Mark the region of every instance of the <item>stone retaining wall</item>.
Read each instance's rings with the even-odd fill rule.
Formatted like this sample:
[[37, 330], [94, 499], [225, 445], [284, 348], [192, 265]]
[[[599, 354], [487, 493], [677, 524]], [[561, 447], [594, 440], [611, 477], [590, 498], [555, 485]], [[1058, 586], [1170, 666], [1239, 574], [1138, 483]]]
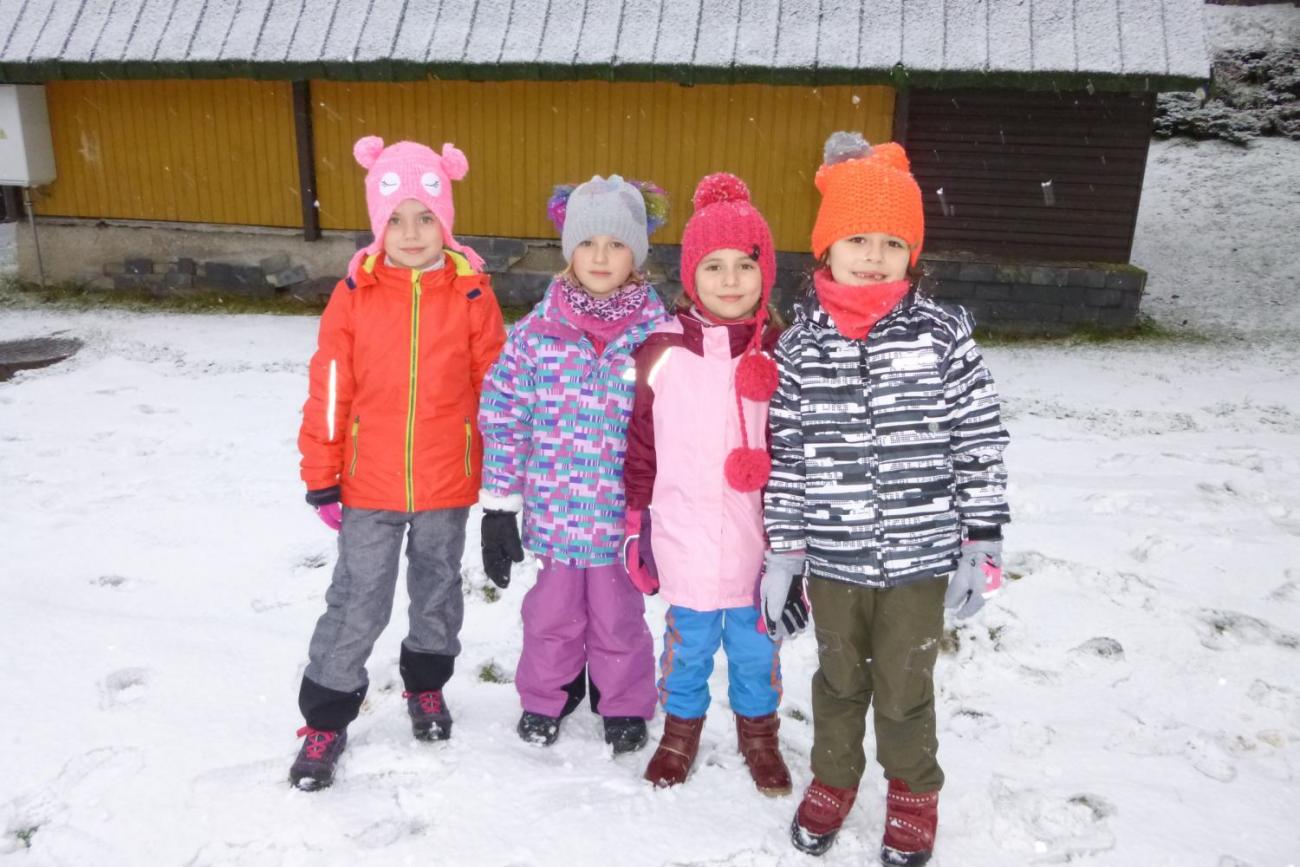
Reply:
[[[102, 289], [145, 289], [158, 294], [206, 290], [270, 296], [283, 291], [311, 301], [327, 295], [354, 251], [370, 241], [369, 233], [333, 232], [311, 244], [289, 230], [243, 230], [234, 228], [128, 224], [41, 220], [40, 230], [48, 279], [54, 282], [83, 282]], [[1121, 329], [1135, 325], [1146, 278], [1145, 271], [1128, 265], [1067, 263], [1000, 263], [958, 254], [933, 253], [922, 256], [923, 289], [938, 299], [958, 303], [971, 310], [980, 326], [994, 331], [1060, 333], [1083, 327]], [[553, 275], [565, 267], [558, 241], [460, 236], [481, 254], [502, 305], [530, 307], [541, 295]], [[808, 254], [778, 253], [775, 301], [787, 311], [802, 289], [813, 259]], [[646, 270], [666, 299], [680, 293], [679, 247], [675, 245], [653, 245]], [[18, 224], [19, 269], [23, 279], [36, 280], [35, 260], [26, 224]]]

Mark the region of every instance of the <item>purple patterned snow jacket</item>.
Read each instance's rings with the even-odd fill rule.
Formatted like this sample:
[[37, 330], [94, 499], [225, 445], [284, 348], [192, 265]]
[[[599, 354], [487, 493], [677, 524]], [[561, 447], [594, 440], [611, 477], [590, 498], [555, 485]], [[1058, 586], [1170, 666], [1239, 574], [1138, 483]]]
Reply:
[[598, 357], [593, 342], [565, 318], [554, 296], [562, 290], [554, 280], [535, 309], [514, 326], [500, 355], [484, 381], [478, 423], [484, 440], [483, 489], [493, 497], [523, 496], [523, 545], [536, 554], [578, 566], [602, 565], [618, 560], [624, 533], [625, 501], [622, 473], [637, 373], [631, 354], [669, 314], [652, 288], [640, 313], [634, 314], [622, 335], [610, 341]]

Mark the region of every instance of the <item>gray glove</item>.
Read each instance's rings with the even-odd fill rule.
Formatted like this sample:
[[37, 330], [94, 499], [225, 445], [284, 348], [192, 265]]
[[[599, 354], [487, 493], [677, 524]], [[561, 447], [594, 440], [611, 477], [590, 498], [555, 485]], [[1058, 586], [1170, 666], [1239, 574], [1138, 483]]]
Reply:
[[778, 553], [769, 550], [765, 556], [764, 571], [760, 583], [760, 605], [761, 623], [772, 640], [791, 638], [808, 628], [808, 608], [803, 589], [803, 575], [805, 567], [805, 559], [802, 553]]
[[985, 600], [992, 597], [1002, 586], [1002, 544], [1000, 540], [979, 540], [964, 543], [961, 548], [956, 571], [950, 578], [944, 601], [945, 609], [955, 609], [955, 616], [960, 619], [969, 618], [983, 607]]

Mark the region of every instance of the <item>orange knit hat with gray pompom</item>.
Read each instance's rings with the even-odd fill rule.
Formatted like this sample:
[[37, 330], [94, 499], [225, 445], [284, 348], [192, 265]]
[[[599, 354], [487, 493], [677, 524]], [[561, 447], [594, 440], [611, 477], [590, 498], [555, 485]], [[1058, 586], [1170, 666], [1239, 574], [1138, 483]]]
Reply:
[[819, 259], [836, 240], [868, 232], [879, 232], [899, 237], [909, 244], [911, 264], [915, 265], [921, 252], [924, 236], [924, 215], [920, 188], [910, 171], [910, 164], [904, 149], [894, 141], [871, 146], [859, 132], [835, 132], [827, 139], [824, 150], [824, 159], [816, 174], [815, 183], [822, 196], [812, 236], [812, 253]]

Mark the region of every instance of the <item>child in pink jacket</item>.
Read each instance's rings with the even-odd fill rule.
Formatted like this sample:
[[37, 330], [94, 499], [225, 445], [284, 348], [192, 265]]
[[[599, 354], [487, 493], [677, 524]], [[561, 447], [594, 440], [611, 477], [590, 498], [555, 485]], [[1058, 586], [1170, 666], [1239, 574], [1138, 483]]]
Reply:
[[666, 716], [663, 736], [644, 776], [659, 787], [684, 783], [696, 755], [709, 701], [708, 680], [720, 644], [728, 659], [730, 704], [736, 716], [739, 747], [757, 787], [768, 796], [789, 793], [792, 782], [778, 747], [780, 685], [779, 644], [770, 637], [755, 602], [766, 547], [761, 491], [771, 468], [766, 446], [768, 402], [776, 385], [776, 368], [769, 355], [779, 332], [769, 320], [768, 304], [775, 276], [775, 255], [770, 231], [742, 180], [726, 173], [702, 179], [681, 244], [683, 295], [675, 318], [658, 328], [635, 354], [637, 380], [625, 467], [628, 525], [623, 557], [633, 583], [646, 594], [661, 592], [669, 604], [658, 694]]

